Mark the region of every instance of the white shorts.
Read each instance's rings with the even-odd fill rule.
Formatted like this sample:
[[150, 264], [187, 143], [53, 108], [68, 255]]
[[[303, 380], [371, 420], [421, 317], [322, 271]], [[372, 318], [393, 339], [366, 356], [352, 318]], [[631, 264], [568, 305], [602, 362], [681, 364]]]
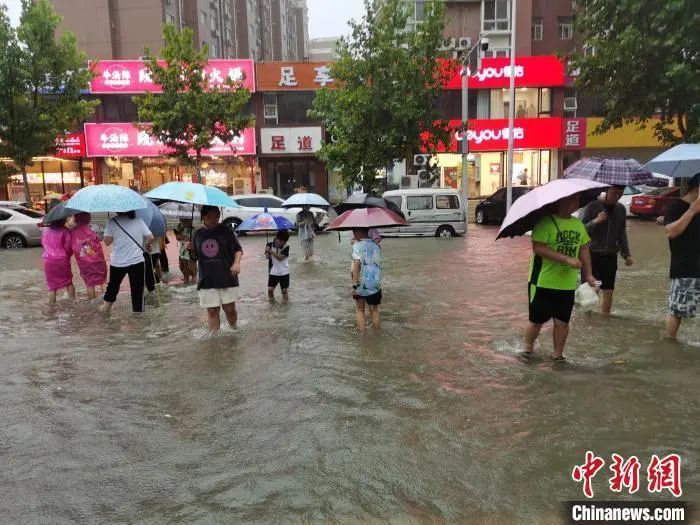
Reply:
[[216, 289], [202, 289], [198, 290], [198, 294], [201, 308], [215, 308], [227, 304], [235, 303], [238, 299], [239, 294], [238, 287], [228, 287], [230, 288]]

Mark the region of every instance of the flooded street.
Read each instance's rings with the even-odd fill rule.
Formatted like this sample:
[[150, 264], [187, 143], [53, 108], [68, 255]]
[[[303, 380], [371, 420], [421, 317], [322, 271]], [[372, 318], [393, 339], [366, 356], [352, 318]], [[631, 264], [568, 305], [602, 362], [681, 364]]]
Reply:
[[[551, 351], [551, 329], [543, 332], [533, 364], [516, 360], [527, 318], [526, 286], [529, 238], [493, 242], [497, 229], [471, 227], [468, 239], [386, 239], [381, 243], [385, 260], [383, 330], [360, 339], [355, 328], [350, 283], [349, 236], [323, 235], [316, 240], [317, 261], [303, 265], [296, 236], [292, 240], [290, 304], [270, 303], [266, 297], [267, 263], [262, 255], [265, 237], [244, 237], [239, 329], [208, 339], [194, 287], [168, 286], [161, 291], [162, 307], [150, 307], [142, 317], [131, 313], [128, 293], [122, 292], [110, 318], [99, 314], [93, 304], [60, 299], [56, 313], [47, 311], [40, 248], [0, 252], [0, 364], [1, 376], [0, 451], [3, 461], [0, 507], [3, 523], [128, 523], [562, 523], [561, 501], [583, 498], [580, 486], [571, 480], [571, 471], [589, 449], [610, 461], [611, 452], [640, 457], [642, 488], [635, 499], [654, 499], [646, 491], [646, 467], [652, 454], [679, 453], [683, 460], [683, 500], [700, 501], [700, 457], [698, 373], [700, 366], [700, 322], [683, 323], [680, 344], [661, 340], [666, 304], [669, 250], [662, 227], [633, 220], [629, 235], [635, 267], [620, 269], [612, 318], [576, 312], [563, 366], [545, 359]], [[597, 499], [624, 499], [609, 492], [607, 467], [593, 480]], [[169, 265], [179, 275], [173, 242]]]

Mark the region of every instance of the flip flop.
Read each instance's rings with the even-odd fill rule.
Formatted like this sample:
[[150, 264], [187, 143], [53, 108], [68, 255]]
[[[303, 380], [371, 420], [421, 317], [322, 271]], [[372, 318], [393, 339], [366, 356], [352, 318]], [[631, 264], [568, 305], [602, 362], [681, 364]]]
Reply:
[[531, 360], [534, 355], [534, 351], [523, 351], [518, 354], [518, 357], [527, 362]]
[[552, 357], [552, 360], [557, 363], [561, 363], [566, 362], [566, 358], [563, 356], [560, 356], [556, 357]]

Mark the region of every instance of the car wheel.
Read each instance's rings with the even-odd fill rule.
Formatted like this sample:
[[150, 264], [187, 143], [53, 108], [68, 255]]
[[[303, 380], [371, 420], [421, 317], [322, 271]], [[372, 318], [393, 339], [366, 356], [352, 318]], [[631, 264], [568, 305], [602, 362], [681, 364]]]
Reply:
[[476, 215], [476, 223], [480, 225], [485, 225], [486, 223], [486, 218], [483, 209], [478, 209]]
[[19, 234], [15, 233], [10, 233], [3, 238], [2, 243], [2, 247], [9, 249], [15, 249], [24, 248], [27, 246], [27, 242], [23, 236]]
[[[222, 224], [223, 224], [228, 227], [235, 231], [236, 229], [242, 222], [240, 219], [236, 218], [228, 218], [224, 220]], [[242, 236], [246, 234], [243, 232], [236, 232], [237, 235]]]
[[436, 233], [436, 237], [451, 238], [456, 236], [456, 232], [455, 231], [451, 226], [447, 226], [443, 225], [438, 228]]

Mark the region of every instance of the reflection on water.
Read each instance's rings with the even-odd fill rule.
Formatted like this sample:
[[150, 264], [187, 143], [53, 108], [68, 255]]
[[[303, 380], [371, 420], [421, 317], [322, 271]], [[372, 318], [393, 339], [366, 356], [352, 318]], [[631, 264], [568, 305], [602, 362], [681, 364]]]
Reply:
[[[163, 308], [151, 307], [142, 316], [130, 314], [128, 294], [122, 293], [111, 317], [100, 316], [92, 304], [61, 302], [59, 311], [46, 312], [39, 249], [0, 253], [1, 399], [0, 449], [3, 459], [1, 511], [5, 522], [105, 522], [354, 523], [389, 520], [393, 523], [561, 523], [560, 501], [581, 498], [581, 490], [569, 478], [573, 465], [582, 462], [587, 448], [609, 458], [611, 451], [647, 458], [654, 453], [680, 452], [684, 462], [684, 498], [696, 502], [700, 491], [697, 376], [700, 341], [697, 321], [683, 327], [684, 341], [677, 345], [661, 340], [667, 281], [667, 245], [656, 225], [634, 222], [630, 236], [637, 267], [621, 268], [613, 318], [576, 313], [564, 368], [549, 363], [551, 331], [542, 332], [538, 358], [526, 365], [516, 360], [527, 315], [525, 293], [529, 238], [494, 242], [495, 229], [473, 229], [468, 240], [387, 239], [382, 243], [385, 260], [383, 330], [360, 339], [354, 327], [349, 274], [349, 238], [319, 237], [316, 262], [304, 265], [293, 237], [291, 302], [270, 303], [266, 297], [266, 270], [262, 238], [245, 238], [239, 328], [208, 339], [194, 289], [174, 285], [162, 290]], [[603, 474], [593, 482], [601, 499], [612, 499]]]

